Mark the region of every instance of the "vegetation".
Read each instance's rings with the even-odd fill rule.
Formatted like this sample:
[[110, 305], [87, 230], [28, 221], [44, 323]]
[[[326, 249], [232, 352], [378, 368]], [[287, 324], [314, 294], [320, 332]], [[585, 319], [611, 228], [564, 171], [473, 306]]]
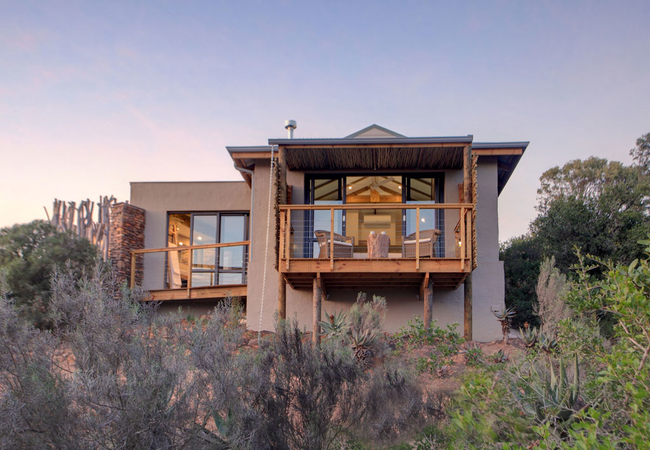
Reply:
[[58, 232], [54, 226], [44, 221], [37, 220], [27, 224], [18, 225], [0, 230], [0, 271], [5, 272], [7, 297], [20, 307], [24, 316], [38, 327], [42, 328], [52, 326], [49, 319], [50, 305], [50, 278], [55, 268], [61, 268], [66, 265], [78, 277], [93, 266], [97, 257], [97, 248], [88, 241], [70, 232]]
[[[538, 217], [531, 223], [529, 234], [507, 241], [501, 248], [501, 257], [504, 261], [506, 278], [506, 305], [516, 309], [518, 313], [514, 320], [515, 327], [523, 327], [525, 322], [533, 326], [541, 325], [535, 310], [537, 303], [536, 281], [540, 273], [540, 266], [544, 258], [554, 258], [557, 269], [564, 275], [569, 275], [573, 266], [578, 263], [576, 248], [586, 254], [628, 264], [644, 255], [636, 243], [650, 233], [650, 217], [648, 213], [650, 204], [650, 134], [646, 134], [637, 140], [637, 146], [630, 151], [634, 163], [630, 165], [595, 157], [571, 161], [562, 166], [549, 169], [540, 178]], [[601, 269], [597, 268], [593, 276], [602, 276]]]

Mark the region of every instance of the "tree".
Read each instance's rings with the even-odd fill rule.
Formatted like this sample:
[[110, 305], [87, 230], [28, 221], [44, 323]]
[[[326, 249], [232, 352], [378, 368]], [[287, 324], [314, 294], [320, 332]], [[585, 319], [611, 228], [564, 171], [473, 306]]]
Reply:
[[500, 251], [500, 259], [504, 261], [505, 281], [505, 299], [507, 308], [514, 308], [517, 312], [512, 321], [514, 329], [522, 328], [526, 322], [533, 326], [539, 326], [539, 321], [533, 310], [537, 300], [535, 289], [542, 257], [541, 249], [536, 239], [532, 235], [528, 234], [519, 237], [513, 238], [502, 245]]
[[9, 298], [22, 308], [24, 315], [38, 327], [49, 327], [50, 278], [56, 267], [61, 267], [68, 263], [71, 270], [78, 276], [93, 266], [97, 255], [97, 249], [88, 240], [67, 232], [58, 232], [54, 226], [44, 221], [37, 220], [27, 224], [16, 225], [0, 230], [0, 270], [5, 272]]

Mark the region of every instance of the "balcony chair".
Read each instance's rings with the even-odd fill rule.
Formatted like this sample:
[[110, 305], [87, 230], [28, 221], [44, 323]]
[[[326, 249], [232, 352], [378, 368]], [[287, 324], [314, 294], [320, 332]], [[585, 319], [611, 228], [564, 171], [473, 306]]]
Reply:
[[[333, 232], [334, 242], [334, 258], [353, 258], [354, 237], [347, 237]], [[314, 233], [317, 239], [319, 250], [319, 259], [330, 259], [330, 231], [316, 230]]]
[[[435, 248], [435, 244], [438, 238], [441, 234], [441, 231], [437, 229], [431, 229], [427, 230], [420, 230], [419, 249], [419, 255], [421, 258], [428, 257], [432, 258], [436, 257]], [[415, 258], [416, 254], [416, 233], [405, 236], [402, 245], [402, 258]]]

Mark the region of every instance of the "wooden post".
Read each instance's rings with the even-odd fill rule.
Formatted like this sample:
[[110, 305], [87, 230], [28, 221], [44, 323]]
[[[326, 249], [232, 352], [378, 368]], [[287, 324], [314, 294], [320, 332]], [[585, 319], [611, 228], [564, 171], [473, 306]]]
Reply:
[[467, 244], [466, 240], [465, 223], [465, 208], [460, 208], [460, 237], [461, 241], [460, 250], [460, 265], [461, 271], [464, 271], [466, 250]]
[[428, 282], [424, 289], [424, 321], [425, 329], [430, 329], [433, 317], [433, 291], [432, 287], [433, 283], [433, 280], [429, 278]]
[[463, 197], [463, 203], [471, 203], [471, 196], [472, 190], [471, 181], [472, 179], [471, 174], [472, 164], [471, 149], [471, 145], [464, 146], [463, 161]]
[[313, 282], [313, 332], [312, 339], [314, 344], [318, 345], [320, 341], [320, 330], [321, 312], [322, 292], [317, 277], [314, 277]]
[[335, 268], [334, 267], [334, 230], [333, 232], [334, 226], [334, 210], [332, 207], [330, 211], [331, 213], [331, 219], [330, 240], [330, 261], [331, 269]]
[[190, 298], [191, 294], [192, 276], [193, 254], [193, 250], [188, 250], [189, 252], [188, 265], [188, 271], [187, 292], [187, 297]]
[[[282, 252], [286, 260], [286, 268], [289, 269], [289, 253], [287, 250], [290, 244], [286, 241], [290, 239], [290, 219], [286, 219], [288, 214], [290, 218], [290, 211], [285, 212], [281, 210], [280, 215], [279, 233], [280, 239], [278, 247], [278, 318], [282, 320], [286, 320], [286, 280], [282, 272]], [[278, 168], [280, 175], [280, 182], [278, 187], [278, 191], [279, 204], [286, 204], [287, 198], [286, 194], [287, 190], [286, 175], [287, 171], [286, 158], [286, 149], [282, 146], [278, 146]]]
[[130, 283], [130, 287], [132, 290], [135, 286], [136, 272], [136, 255], [135, 253], [131, 253], [131, 264]]
[[415, 247], [416, 269], [416, 271], [419, 271], [420, 255], [420, 224], [419, 226], [420, 220], [420, 209], [418, 206], [416, 209], [416, 231], [415, 242], [416, 240]]
[[472, 287], [472, 273], [470, 272], [467, 276], [464, 283], [464, 336], [467, 341], [471, 341], [473, 339], [472, 335], [473, 319]]
[[286, 263], [286, 270], [288, 271], [290, 268], [291, 246], [291, 211], [289, 208], [286, 212], [286, 216], [285, 229], [284, 231], [285, 235], [284, 239], [285, 241], [285, 250], [284, 248]]

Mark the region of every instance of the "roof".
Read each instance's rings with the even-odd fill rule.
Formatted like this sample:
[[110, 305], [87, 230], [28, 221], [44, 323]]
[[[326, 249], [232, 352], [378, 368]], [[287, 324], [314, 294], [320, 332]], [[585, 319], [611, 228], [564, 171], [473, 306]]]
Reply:
[[469, 144], [479, 157], [496, 157], [498, 166], [498, 190], [500, 194], [530, 142], [524, 141], [498, 142], [473, 142], [473, 135], [453, 136], [408, 137], [376, 124], [373, 124], [343, 138], [303, 138], [299, 139], [275, 138], [268, 140], [269, 145], [259, 146], [228, 146], [227, 149], [237, 164], [250, 167], [256, 159], [269, 158], [273, 146], [280, 146], [285, 148], [288, 170], [406, 170], [410, 169], [429, 170], [456, 169], [462, 168], [462, 150]]

